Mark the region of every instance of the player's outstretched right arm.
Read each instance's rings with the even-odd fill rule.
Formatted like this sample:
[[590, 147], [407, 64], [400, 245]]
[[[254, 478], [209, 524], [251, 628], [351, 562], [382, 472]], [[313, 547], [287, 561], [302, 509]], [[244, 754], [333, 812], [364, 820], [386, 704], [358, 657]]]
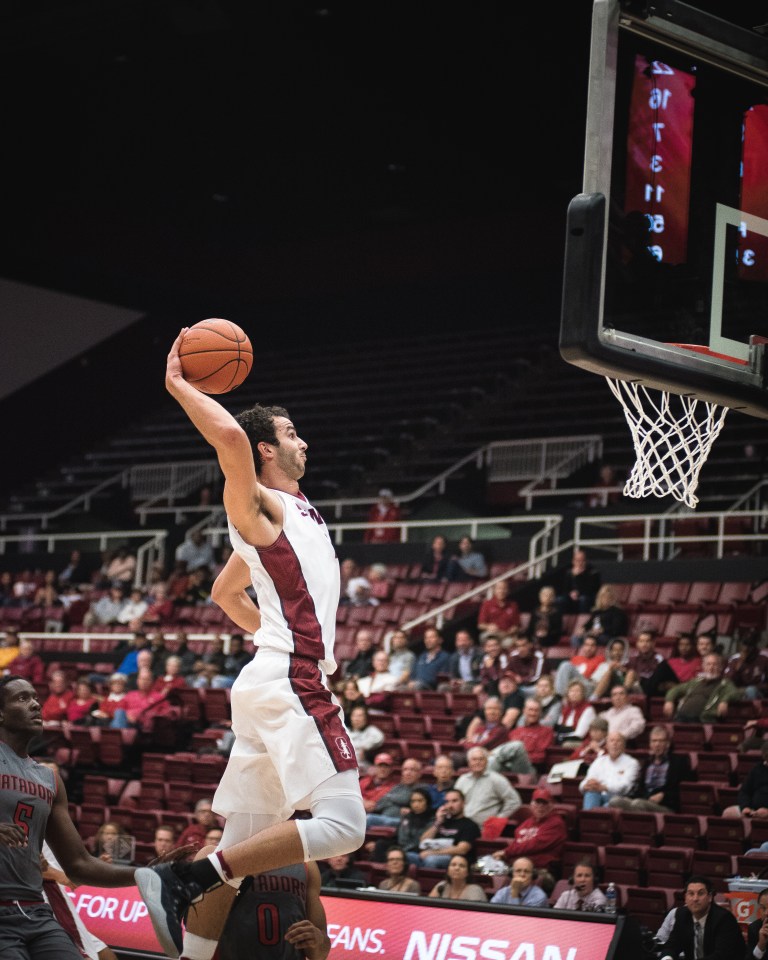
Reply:
[[183, 328], [168, 353], [165, 384], [167, 389], [182, 407], [192, 422], [204, 438], [216, 451], [225, 478], [252, 484], [254, 498], [260, 495], [250, 443], [245, 433], [232, 415], [219, 403], [210, 396], [202, 393], [184, 379], [179, 352], [181, 342], [188, 328]]
[[180, 344], [188, 328], [184, 328], [176, 339], [168, 355], [166, 373], [166, 388], [182, 407], [194, 425], [209, 444], [214, 447], [225, 478], [224, 500], [227, 514], [247, 541], [256, 545], [270, 545], [279, 532], [282, 519], [282, 508], [274, 495], [258, 482], [251, 444], [245, 432], [232, 415], [219, 403], [211, 397], [199, 391], [184, 379], [179, 352]]

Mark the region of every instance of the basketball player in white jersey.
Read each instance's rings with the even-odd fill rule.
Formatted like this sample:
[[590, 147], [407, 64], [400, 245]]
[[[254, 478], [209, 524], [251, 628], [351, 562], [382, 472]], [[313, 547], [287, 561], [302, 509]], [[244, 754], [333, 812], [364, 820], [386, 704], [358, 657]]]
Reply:
[[[253, 632], [257, 652], [232, 686], [232, 728], [236, 737], [225, 773], [214, 798], [214, 810], [227, 821], [217, 852], [200, 861], [138, 869], [135, 875], [160, 943], [170, 957], [211, 960], [231, 901], [242, 877], [357, 850], [364, 842], [365, 818], [354, 751], [344, 726], [341, 710], [325, 679], [335, 668], [333, 649], [340, 569], [324, 522], [299, 491], [299, 482], [305, 471], [307, 447], [283, 408], [257, 406], [235, 419], [222, 405], [184, 380], [179, 355], [183, 329], [168, 355], [166, 386], [203, 436], [215, 449], [225, 478], [224, 499], [234, 552], [214, 584], [213, 599], [244, 631]], [[190, 903], [205, 895], [190, 914], [188, 933], [182, 938], [181, 919]], [[294, 810], [311, 810], [311, 819], [288, 820]], [[253, 584], [259, 603], [258, 609], [245, 591]]]

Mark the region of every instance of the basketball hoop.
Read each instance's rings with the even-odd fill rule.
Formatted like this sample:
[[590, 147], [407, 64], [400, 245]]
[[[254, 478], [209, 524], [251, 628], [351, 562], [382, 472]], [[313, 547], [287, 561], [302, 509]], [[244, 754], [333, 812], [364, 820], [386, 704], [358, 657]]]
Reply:
[[[693, 509], [699, 501], [695, 495], [701, 469], [722, 429], [729, 408], [688, 395], [681, 395], [645, 387], [642, 383], [606, 377], [609, 386], [623, 408], [631, 433], [636, 456], [636, 462], [623, 490], [624, 495], [633, 498], [671, 496]], [[700, 345], [674, 344], [698, 352], [721, 357]]]

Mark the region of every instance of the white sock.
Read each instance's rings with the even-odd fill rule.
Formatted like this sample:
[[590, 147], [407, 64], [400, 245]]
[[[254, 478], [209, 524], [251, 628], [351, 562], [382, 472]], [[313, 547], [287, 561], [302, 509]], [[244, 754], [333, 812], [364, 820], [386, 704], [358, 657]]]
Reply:
[[218, 944], [217, 940], [211, 940], [201, 937], [189, 932], [185, 932], [183, 938], [183, 945], [180, 960], [212, 960]]

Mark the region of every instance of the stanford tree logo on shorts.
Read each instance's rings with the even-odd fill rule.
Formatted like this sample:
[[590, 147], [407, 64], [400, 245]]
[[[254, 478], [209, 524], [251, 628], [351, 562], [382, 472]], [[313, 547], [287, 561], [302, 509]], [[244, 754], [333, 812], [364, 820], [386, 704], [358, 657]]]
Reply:
[[347, 760], [353, 756], [348, 741], [343, 737], [337, 737], [335, 740], [337, 748], [342, 759]]

